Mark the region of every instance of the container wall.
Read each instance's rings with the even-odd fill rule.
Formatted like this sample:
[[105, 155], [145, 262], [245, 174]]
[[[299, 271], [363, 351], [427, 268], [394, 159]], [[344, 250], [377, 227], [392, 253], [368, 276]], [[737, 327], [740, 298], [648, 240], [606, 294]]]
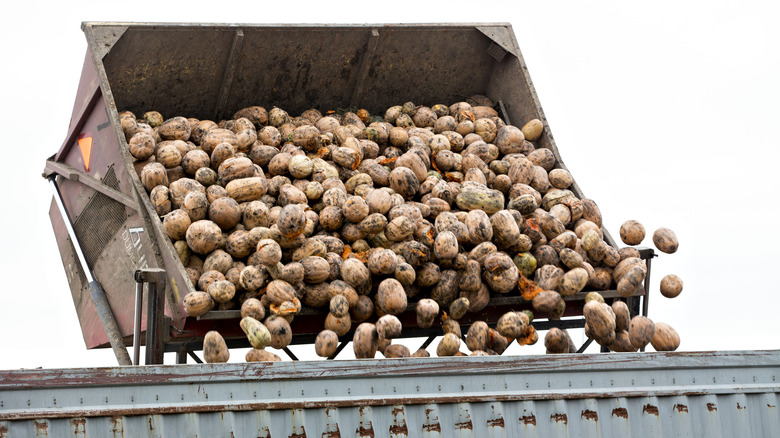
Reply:
[[[780, 432], [777, 394], [754, 394], [616, 398], [571, 400], [547, 400], [496, 402], [405, 404], [369, 407], [332, 407], [317, 409], [266, 410], [130, 415], [13, 421], [0, 421], [0, 437], [26, 436], [79, 437], [83, 436], [112, 437], [207, 436], [306, 437], [515, 437], [609, 437], [630, 436], [653, 437], [776, 437]], [[35, 435], [45, 431], [47, 435]]]
[[[420, 104], [453, 103], [478, 93], [485, 94], [498, 63], [487, 51], [492, 41], [474, 25], [310, 26], [216, 26], [172, 25], [168, 26], [129, 26], [103, 60], [107, 76], [118, 110], [130, 110], [140, 114], [149, 110], [156, 110], [167, 116], [180, 115], [205, 119], [227, 118], [237, 110], [250, 105], [277, 106], [297, 115], [312, 106], [324, 111], [355, 106], [380, 114], [387, 108], [410, 100]], [[503, 31], [512, 33], [508, 24]]]
[[774, 437], [780, 435], [780, 413], [777, 408], [780, 389], [780, 351], [746, 351], [735, 352], [566, 355], [555, 357], [493, 357], [256, 364], [226, 364], [57, 370], [25, 370], [0, 373], [0, 436], [31, 436], [43, 429], [51, 436], [252, 436], [270, 437], [407, 436], [464, 437], [587, 436], [727, 436]]

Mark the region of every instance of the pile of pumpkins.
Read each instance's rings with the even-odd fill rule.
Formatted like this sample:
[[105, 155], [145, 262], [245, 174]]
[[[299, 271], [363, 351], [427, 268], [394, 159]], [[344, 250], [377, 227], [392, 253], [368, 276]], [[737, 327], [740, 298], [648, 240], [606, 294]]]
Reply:
[[[560, 318], [566, 308], [564, 298], [589, 291], [584, 313], [588, 336], [615, 351], [634, 351], [652, 342], [657, 350], [676, 350], [680, 339], [671, 327], [639, 316], [627, 322], [627, 306], [617, 299], [609, 307], [597, 291], [616, 290], [624, 297], [641, 295], [646, 268], [635, 247], [615, 248], [605, 241], [600, 210], [592, 199], [579, 199], [572, 189], [573, 179], [546, 144], [543, 122], [535, 118], [518, 127], [506, 125], [486, 96], [474, 96], [467, 101], [423, 106], [408, 102], [374, 116], [364, 109], [324, 113], [312, 108], [295, 117], [280, 108], [247, 107], [236, 112], [231, 119], [217, 122], [177, 116], [167, 119], [153, 110], [138, 117], [127, 110], [119, 115], [137, 173], [190, 279], [190, 291], [183, 299], [183, 309], [193, 318], [214, 310], [241, 309], [241, 326], [253, 348], [246, 356], [247, 361], [280, 360], [268, 347], [283, 349], [293, 340], [292, 322], [305, 307], [327, 309], [324, 326], [315, 343], [315, 353], [326, 358], [335, 354], [340, 338], [354, 329], [353, 347], [357, 358], [374, 357], [378, 350], [388, 357], [427, 356], [425, 349], [414, 352], [391, 341], [403, 334], [399, 314], [414, 308], [418, 328], [442, 321], [442, 339], [436, 348], [439, 356], [459, 355], [462, 336], [458, 322], [467, 312], [481, 312], [493, 297], [519, 295], [533, 304], [533, 312], [507, 312], [493, 329], [484, 322], [472, 323], [464, 339], [472, 355], [501, 354], [513, 340], [525, 346], [539, 340], [532, 324], [534, 314], [551, 319]], [[204, 338], [204, 357], [209, 362], [226, 362], [230, 354], [220, 333], [210, 331]], [[544, 339], [549, 353], [568, 352], [572, 343], [565, 331], [552, 328]], [[662, 227], [652, 236], [657, 249], [672, 254], [679, 245], [673, 231]], [[619, 232], [624, 243], [634, 246], [645, 237], [641, 223], [628, 220]], [[674, 297], [683, 289], [680, 278], [668, 275], [660, 282], [663, 295]]]

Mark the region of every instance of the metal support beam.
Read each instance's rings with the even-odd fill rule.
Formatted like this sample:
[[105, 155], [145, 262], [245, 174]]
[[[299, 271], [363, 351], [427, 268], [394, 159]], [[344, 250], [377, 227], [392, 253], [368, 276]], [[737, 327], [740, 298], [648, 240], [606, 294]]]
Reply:
[[586, 342], [577, 350], [577, 353], [582, 353], [590, 346], [593, 341], [593, 339], [592, 338], [588, 338]]
[[117, 190], [105, 184], [100, 180], [89, 175], [64, 163], [60, 163], [48, 160], [44, 170], [44, 176], [49, 178], [56, 174], [68, 179], [85, 185], [134, 210], [138, 211], [138, 206], [133, 199]]
[[649, 257], [645, 260], [647, 272], [645, 277], [644, 286], [645, 294], [642, 301], [642, 316], [648, 316], [648, 312], [650, 291], [650, 284], [651, 264], [652, 258], [656, 256], [653, 252], [653, 255]]
[[187, 353], [197, 364], [201, 364], [204, 362], [192, 351], [188, 350]]
[[143, 282], [136, 282], [136, 296], [134, 314], [134, 323], [133, 346], [133, 365], [140, 365], [141, 324], [142, 318], [143, 287]]
[[134, 276], [137, 284], [142, 288], [144, 283], [148, 283], [147, 291], [146, 332], [146, 352], [145, 365], [162, 364], [164, 356], [164, 337], [166, 333], [160, 330], [164, 325], [164, 314], [165, 298], [164, 294], [158, 292], [158, 284], [163, 284], [165, 277], [165, 271], [157, 268], [137, 269]]
[[176, 364], [186, 364], [187, 362], [187, 350], [185, 345], [181, 345], [176, 353]]
[[349, 342], [349, 341], [344, 340], [346, 341], [341, 341], [336, 350], [331, 356], [326, 359], [328, 360], [333, 360], [346, 346]]
[[430, 335], [418, 349], [426, 349], [433, 341], [438, 336], [434, 335]]
[[298, 361], [299, 360], [295, 355], [288, 347], [284, 347], [282, 350], [294, 361]]

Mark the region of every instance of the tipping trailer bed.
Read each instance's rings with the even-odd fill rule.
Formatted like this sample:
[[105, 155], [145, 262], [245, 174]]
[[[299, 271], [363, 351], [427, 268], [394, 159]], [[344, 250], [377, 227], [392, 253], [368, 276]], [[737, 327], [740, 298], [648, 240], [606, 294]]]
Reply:
[[[219, 120], [248, 105], [275, 105], [295, 114], [314, 105], [324, 110], [358, 105], [376, 114], [399, 102], [452, 103], [478, 93], [491, 98], [505, 121], [518, 125], [536, 117], [546, 124], [537, 146], [551, 149], [559, 167], [565, 168], [539, 102], [511, 26], [505, 23], [382, 25], [312, 25], [83, 23], [88, 46], [69, 131], [59, 151], [46, 162], [44, 176], [51, 179], [63, 201], [61, 210], [53, 199], [50, 216], [87, 348], [106, 347], [111, 339], [119, 359], [125, 344], [132, 343], [136, 287], [147, 282], [153, 286], [144, 299], [140, 331], [146, 334], [147, 363], [162, 363], [163, 351], [178, 351], [178, 361], [186, 360], [187, 353], [200, 348], [204, 334], [213, 328], [221, 332], [231, 346], [249, 345], [238, 326], [238, 311], [213, 311], [197, 319], [185, 316], [181, 298], [194, 289], [136, 173], [117, 114], [125, 109], [140, 114], [151, 109], [166, 114]], [[468, 315], [461, 323], [465, 330], [472, 321], [483, 320], [493, 324], [504, 311], [531, 307], [518, 296], [495, 298], [483, 312]], [[293, 322], [294, 343], [311, 343], [324, 324], [325, 311], [311, 310]], [[584, 292], [567, 298], [565, 321], [536, 321], [538, 329], [583, 327]], [[647, 314], [652, 249], [641, 251], [649, 269], [645, 284], [627, 301], [633, 314]], [[430, 337], [439, 334], [438, 329], [417, 329], [413, 312], [407, 311], [401, 316], [405, 336]], [[585, 197], [575, 181], [571, 189], [579, 198]], [[75, 247], [67, 231], [69, 225], [78, 242]], [[609, 300], [619, 295], [613, 290], [602, 294]], [[605, 230], [605, 241], [616, 247], [616, 243]], [[352, 338], [351, 331], [341, 341]]]

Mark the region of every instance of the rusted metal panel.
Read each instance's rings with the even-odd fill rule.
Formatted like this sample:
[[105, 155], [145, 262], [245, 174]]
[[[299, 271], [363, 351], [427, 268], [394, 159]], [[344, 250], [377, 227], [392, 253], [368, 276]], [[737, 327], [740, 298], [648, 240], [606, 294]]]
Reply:
[[[756, 437], [777, 437], [777, 409], [762, 403], [766, 396], [762, 394], [743, 394], [739, 405], [731, 403], [732, 395], [613, 398], [591, 399], [489, 402], [412, 404], [366, 407], [330, 407], [321, 409], [255, 410], [188, 413], [123, 415], [0, 421], [0, 437], [25, 436], [76, 437], [85, 436], [108, 437], [213, 436], [303, 437], [380, 437], [573, 437], [656, 436], [697, 437], [701, 436]], [[467, 422], [461, 422], [465, 414], [471, 419]], [[403, 416], [403, 423], [399, 424], [396, 419]]]
[[682, 436], [779, 436], [780, 414], [777, 407], [780, 389], [780, 351], [731, 352], [564, 355], [556, 357], [493, 357], [301, 362], [293, 363], [188, 365], [59, 370], [25, 370], [0, 372], [0, 436], [33, 436], [43, 430], [50, 436], [217, 436], [328, 437], [351, 436], [433, 437]]

